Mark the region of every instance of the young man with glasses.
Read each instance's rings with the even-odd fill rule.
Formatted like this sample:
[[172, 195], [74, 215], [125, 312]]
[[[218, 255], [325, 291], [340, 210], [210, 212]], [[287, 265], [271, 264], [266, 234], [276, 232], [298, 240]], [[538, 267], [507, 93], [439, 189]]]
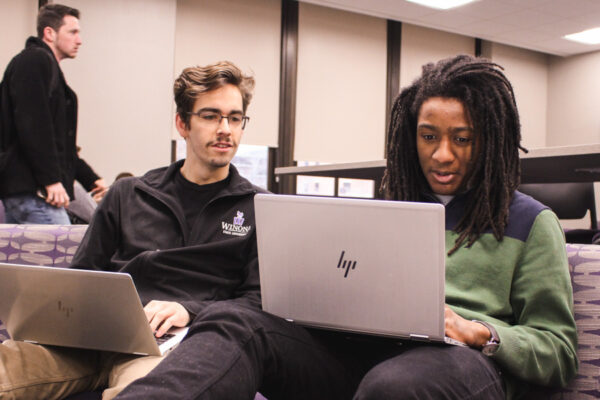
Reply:
[[[244, 75], [234, 64], [223, 62], [203, 67], [186, 68], [174, 83], [174, 96], [177, 107], [176, 128], [187, 144], [186, 158], [169, 166], [150, 171], [143, 176], [117, 180], [100, 204], [72, 261], [72, 267], [129, 273], [133, 279], [152, 329], [161, 338], [171, 326], [183, 327], [210, 305], [228, 301], [243, 307], [260, 309], [260, 299], [253, 198], [261, 190], [239, 175], [235, 167], [230, 163], [239, 145], [248, 118], [246, 112], [252, 96], [254, 78]], [[8, 340], [0, 346], [0, 398], [45, 399], [58, 399], [73, 393], [104, 388], [103, 399], [111, 399], [130, 382], [144, 375], [162, 361], [163, 357], [130, 355], [45, 346]]]

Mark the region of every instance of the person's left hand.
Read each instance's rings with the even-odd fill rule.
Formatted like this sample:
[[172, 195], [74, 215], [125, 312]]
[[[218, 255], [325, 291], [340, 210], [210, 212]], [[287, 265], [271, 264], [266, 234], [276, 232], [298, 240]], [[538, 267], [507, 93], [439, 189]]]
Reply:
[[487, 341], [491, 338], [491, 334], [487, 327], [480, 323], [467, 320], [457, 314], [447, 305], [445, 305], [445, 332], [446, 336], [464, 343], [473, 348], [480, 348], [484, 346]]
[[94, 188], [92, 189], [90, 194], [96, 203], [99, 203], [102, 199], [108, 190], [108, 186], [103, 178], [100, 178], [94, 182]]
[[143, 308], [152, 329], [156, 337], [161, 337], [172, 327], [185, 327], [190, 321], [190, 316], [187, 310], [179, 303], [166, 301], [152, 300]]

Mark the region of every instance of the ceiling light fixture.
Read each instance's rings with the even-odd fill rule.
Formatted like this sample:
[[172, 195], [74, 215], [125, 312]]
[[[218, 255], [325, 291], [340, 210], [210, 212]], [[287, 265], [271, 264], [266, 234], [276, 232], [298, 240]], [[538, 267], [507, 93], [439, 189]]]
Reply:
[[407, 0], [407, 1], [428, 7], [438, 9], [444, 10], [461, 6], [478, 0]]
[[580, 32], [563, 36], [564, 38], [569, 40], [591, 45], [600, 44], [600, 27], [596, 28], [590, 29]]

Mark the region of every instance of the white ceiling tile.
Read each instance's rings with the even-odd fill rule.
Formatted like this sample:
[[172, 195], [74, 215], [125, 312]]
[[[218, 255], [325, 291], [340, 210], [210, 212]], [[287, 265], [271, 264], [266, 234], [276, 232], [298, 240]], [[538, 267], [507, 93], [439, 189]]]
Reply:
[[499, 1], [485, 1], [481, 0], [455, 9], [456, 11], [465, 14], [484, 19], [489, 19], [495, 16], [500, 15], [508, 14], [512, 12], [518, 12], [521, 8], [517, 5], [509, 4]]
[[536, 32], [529, 30], [512, 30], [498, 35], [497, 37], [502, 40], [506, 42], [511, 42], [522, 45], [528, 43], [533, 43], [551, 40], [552, 36], [548, 34], [540, 32]]
[[531, 29], [538, 32], [545, 33], [551, 35], [557, 39], [567, 34], [574, 33], [574, 29], [578, 29], [581, 25], [576, 21], [568, 19], [561, 19], [563, 20], [556, 21], [550, 24], [540, 25]]
[[560, 20], [561, 18], [554, 15], [547, 14], [537, 9], [525, 9], [518, 12], [513, 12], [509, 14], [501, 15], [487, 21], [493, 23], [497, 22], [510, 25], [521, 28], [530, 28], [534, 26], [546, 25]]
[[554, 0], [484, 0], [488, 3], [494, 2], [496, 1], [504, 3], [518, 6], [521, 9], [538, 7]]
[[589, 11], [598, 11], [593, 9], [593, 3], [588, 0], [550, 0], [541, 7], [545, 13], [554, 15], [565, 18], [574, 17], [580, 15]]
[[594, 27], [600, 26], [600, 0], [479, 0], [469, 5], [446, 11], [440, 11], [414, 4], [404, 0], [300, 0], [306, 2], [399, 21], [484, 39], [558, 55], [569, 55], [598, 50], [600, 46], [594, 48], [561, 39], [564, 34], [577, 32]]
[[544, 42], [539, 42], [538, 46], [547, 48], [551, 49], [553, 53], [561, 55], [571, 55], [583, 53], [600, 50], [600, 45], [591, 46], [571, 41], [564, 39], [559, 40], [555, 40]]
[[597, 27], [600, 27], [600, 11], [596, 11], [585, 15], [582, 15], [572, 18], [574, 28], [580, 31]]
[[477, 18], [472, 16], [461, 14], [456, 12], [452, 13], [442, 12], [439, 12], [422, 17], [421, 16], [421, 20], [431, 26], [437, 26], [451, 28], [460, 28], [478, 22]]

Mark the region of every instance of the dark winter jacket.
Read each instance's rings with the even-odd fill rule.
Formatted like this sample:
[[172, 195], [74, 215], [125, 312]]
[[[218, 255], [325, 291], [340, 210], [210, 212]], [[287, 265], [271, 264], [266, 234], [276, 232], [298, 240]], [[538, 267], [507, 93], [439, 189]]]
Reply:
[[[75, 178], [89, 190], [98, 176], [88, 167], [80, 162], [76, 149], [77, 105], [77, 96], [67, 84], [51, 49], [41, 40], [35, 37], [31, 37], [27, 40], [25, 49], [11, 60], [4, 73], [2, 90], [7, 92], [8, 96], [4, 96], [0, 117], [10, 122], [10, 129], [11, 140], [16, 140], [16, 145], [6, 166], [0, 173], [0, 197], [18, 194], [33, 193], [47, 185], [61, 182], [69, 195], [73, 199], [73, 182]], [[4, 99], [9, 99], [10, 104], [4, 104]]]
[[125, 272], [131, 274], [143, 304], [153, 300], [175, 301], [181, 304], [192, 314], [196, 314], [210, 302], [229, 299], [237, 299], [250, 305], [260, 307], [260, 293], [253, 196], [262, 190], [240, 176], [234, 166], [230, 166], [229, 185], [220, 191], [202, 210], [196, 226], [189, 227], [184, 217], [184, 211], [178, 201], [166, 193], [171, 193], [175, 177], [182, 165], [181, 161], [167, 167], [150, 171], [141, 178], [127, 178], [116, 181], [101, 203], [73, 259], [72, 266], [78, 268]]

